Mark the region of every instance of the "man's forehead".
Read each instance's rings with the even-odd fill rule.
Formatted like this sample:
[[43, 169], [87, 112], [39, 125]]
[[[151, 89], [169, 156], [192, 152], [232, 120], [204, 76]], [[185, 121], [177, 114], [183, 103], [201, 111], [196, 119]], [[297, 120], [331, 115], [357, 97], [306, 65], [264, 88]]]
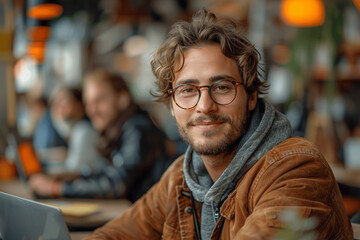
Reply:
[[235, 60], [224, 55], [221, 50], [219, 45], [205, 45], [203, 46], [190, 48], [183, 52], [183, 57], [177, 60], [174, 65], [174, 78], [172, 84], [172, 86], [189, 83], [190, 84], [199, 84], [200, 82], [203, 84], [211, 84], [216, 81], [225, 79], [233, 81], [241, 81], [241, 76], [237, 64]]
[[92, 81], [87, 83], [84, 85], [84, 90], [89, 92], [96, 93], [100, 93], [114, 91], [114, 89], [108, 83], [104, 81], [105, 82], [96, 81]]

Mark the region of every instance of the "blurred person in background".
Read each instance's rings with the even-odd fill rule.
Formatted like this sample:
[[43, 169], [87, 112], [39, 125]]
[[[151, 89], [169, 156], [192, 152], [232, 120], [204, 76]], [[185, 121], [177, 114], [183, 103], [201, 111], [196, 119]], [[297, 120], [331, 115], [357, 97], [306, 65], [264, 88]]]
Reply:
[[91, 172], [100, 167], [104, 164], [104, 159], [99, 154], [96, 148], [99, 138], [98, 134], [92, 125], [85, 112], [85, 109], [82, 97], [82, 91], [79, 89], [67, 87], [62, 87], [58, 92], [54, 100], [58, 110], [58, 119], [56, 120], [57, 128], [62, 129], [58, 126], [63, 126], [62, 130], [60, 130], [63, 136], [68, 139], [68, 153], [65, 162], [65, 170]]
[[65, 161], [68, 147], [68, 140], [60, 130], [58, 126], [59, 113], [58, 104], [52, 100], [56, 97], [57, 90], [53, 91], [49, 99], [44, 95], [42, 86], [39, 81], [33, 85], [27, 93], [25, 98], [31, 124], [34, 127], [30, 130], [32, 137], [32, 145], [41, 163], [46, 167], [48, 162], [61, 163]]
[[[37, 150], [37, 153], [40, 153], [42, 162], [45, 167], [45, 171], [49, 173], [56, 172], [82, 172], [87, 173], [91, 172], [105, 163], [105, 160], [101, 157], [96, 149], [96, 146], [98, 142], [98, 135], [85, 113], [85, 109], [82, 100], [82, 93], [79, 89], [63, 86], [56, 88], [51, 100], [51, 108], [52, 114], [48, 118], [48, 124], [53, 123], [54, 132], [61, 136], [61, 139], [66, 139], [68, 148], [66, 154], [66, 158], [62, 161], [56, 158], [59, 151], [51, 151], [50, 144], [55, 138], [50, 138], [46, 131], [47, 130], [46, 125], [39, 125], [36, 130], [38, 130], [37, 135], [34, 135], [34, 145]], [[47, 138], [47, 141], [43, 141], [49, 145], [44, 145], [48, 151], [41, 150], [36, 142], [37, 138]], [[41, 136], [42, 132], [46, 136]]]
[[266, 82], [261, 81], [258, 68], [259, 54], [252, 43], [247, 40], [238, 22], [226, 17], [218, 17], [205, 9], [195, 14], [191, 22], [180, 21], [173, 26], [167, 38], [154, 54], [151, 64], [153, 72], [157, 78], [157, 100], [167, 104], [176, 120], [180, 134], [189, 145], [186, 153], [175, 161], [164, 174], [160, 181], [122, 215], [101, 227], [86, 239], [203, 239], [285, 239], [293, 237], [297, 239], [353, 239], [352, 227], [345, 211], [343, 200], [336, 181], [329, 165], [318, 149], [306, 139], [292, 136], [291, 127], [287, 118], [262, 98], [258, 98], [258, 93], [264, 93], [267, 88]]
[[93, 197], [116, 198], [124, 197], [131, 201], [135, 201], [145, 193], [152, 185], [158, 181], [163, 173], [173, 160], [176, 153], [174, 145], [166, 136], [153, 122], [148, 113], [136, 105], [124, 79], [120, 76], [102, 69], [98, 69], [89, 73], [85, 78], [83, 92], [86, 111], [93, 125], [100, 135], [99, 143], [97, 148], [102, 155], [109, 160], [109, 165], [100, 169], [89, 177], [81, 177], [73, 181], [61, 181], [44, 176], [30, 181], [30, 186], [38, 195], [43, 196], [84, 197], [89, 198]]
[[53, 101], [48, 101], [41, 91], [37, 90], [37, 84], [26, 94], [26, 101], [31, 117], [33, 123], [34, 121], [34, 128], [32, 138], [33, 145], [36, 150], [44, 150], [52, 148], [62, 148], [67, 149], [67, 141], [62, 137], [55, 124], [53, 120], [53, 115], [57, 113], [56, 105], [50, 103]]

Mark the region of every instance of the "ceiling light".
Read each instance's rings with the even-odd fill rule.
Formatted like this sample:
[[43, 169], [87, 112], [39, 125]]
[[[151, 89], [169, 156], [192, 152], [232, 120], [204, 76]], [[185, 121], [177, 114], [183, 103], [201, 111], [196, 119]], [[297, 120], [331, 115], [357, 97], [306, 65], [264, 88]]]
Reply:
[[281, 16], [284, 22], [291, 26], [300, 27], [312, 27], [321, 25], [324, 23], [325, 15], [325, 8], [323, 2], [320, 0], [282, 0], [281, 5]]
[[60, 16], [63, 10], [63, 7], [55, 1], [53, 0], [29, 0], [27, 1], [28, 5], [28, 8], [27, 13], [28, 17], [36, 19], [51, 19]]

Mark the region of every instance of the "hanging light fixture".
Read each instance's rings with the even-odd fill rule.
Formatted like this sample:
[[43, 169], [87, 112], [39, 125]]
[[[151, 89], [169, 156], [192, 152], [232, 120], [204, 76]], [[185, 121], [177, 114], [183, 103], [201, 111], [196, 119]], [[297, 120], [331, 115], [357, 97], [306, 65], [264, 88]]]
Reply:
[[32, 19], [30, 18], [26, 21], [28, 21], [27, 32], [27, 38], [32, 41], [45, 41], [49, 38], [51, 30], [50, 26], [49, 25], [49, 21], [47, 20], [42, 20]]
[[51, 0], [28, 0], [27, 14], [29, 18], [38, 19], [43, 19], [41, 20], [55, 18], [61, 15], [63, 8], [58, 2], [59, 1]]
[[321, 25], [324, 23], [325, 15], [325, 10], [324, 3], [320, 0], [282, 0], [281, 5], [281, 17], [285, 23], [291, 26], [300, 27], [312, 27]]
[[39, 64], [43, 63], [45, 56], [46, 42], [50, 35], [50, 30], [49, 21], [54, 18], [60, 16], [64, 8], [59, 4], [57, 0], [27, 0], [27, 11], [28, 21], [27, 36], [30, 41], [29, 42], [27, 48], [27, 55], [35, 60]]
[[41, 20], [29, 18], [27, 20], [27, 37], [29, 41], [27, 47], [27, 56], [31, 57], [37, 64], [41, 64], [44, 60], [45, 56], [45, 50], [46, 42], [50, 35], [50, 28], [48, 20]]
[[45, 52], [46, 42], [42, 41], [32, 41], [28, 43], [27, 54], [28, 56], [32, 58], [38, 63], [42, 63], [44, 59], [45, 55]]
[[46, 41], [48, 38], [50, 34], [50, 27], [48, 26], [36, 26], [28, 28], [27, 33], [28, 38], [29, 40], [38, 41]]

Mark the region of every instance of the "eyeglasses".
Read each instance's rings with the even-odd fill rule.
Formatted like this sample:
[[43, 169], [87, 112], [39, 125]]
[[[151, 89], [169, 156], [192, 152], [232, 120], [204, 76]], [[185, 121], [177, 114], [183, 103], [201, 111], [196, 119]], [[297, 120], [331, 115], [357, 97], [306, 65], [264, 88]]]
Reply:
[[208, 87], [208, 93], [211, 99], [217, 104], [221, 105], [225, 105], [229, 104], [234, 101], [237, 93], [237, 86], [245, 84], [240, 82], [225, 80], [220, 80], [210, 85], [197, 86], [190, 84], [184, 84], [180, 85], [173, 89], [168, 90], [168, 94], [172, 95], [174, 101], [177, 106], [181, 108], [186, 110], [194, 108], [198, 103], [200, 99], [201, 95], [201, 88]]

